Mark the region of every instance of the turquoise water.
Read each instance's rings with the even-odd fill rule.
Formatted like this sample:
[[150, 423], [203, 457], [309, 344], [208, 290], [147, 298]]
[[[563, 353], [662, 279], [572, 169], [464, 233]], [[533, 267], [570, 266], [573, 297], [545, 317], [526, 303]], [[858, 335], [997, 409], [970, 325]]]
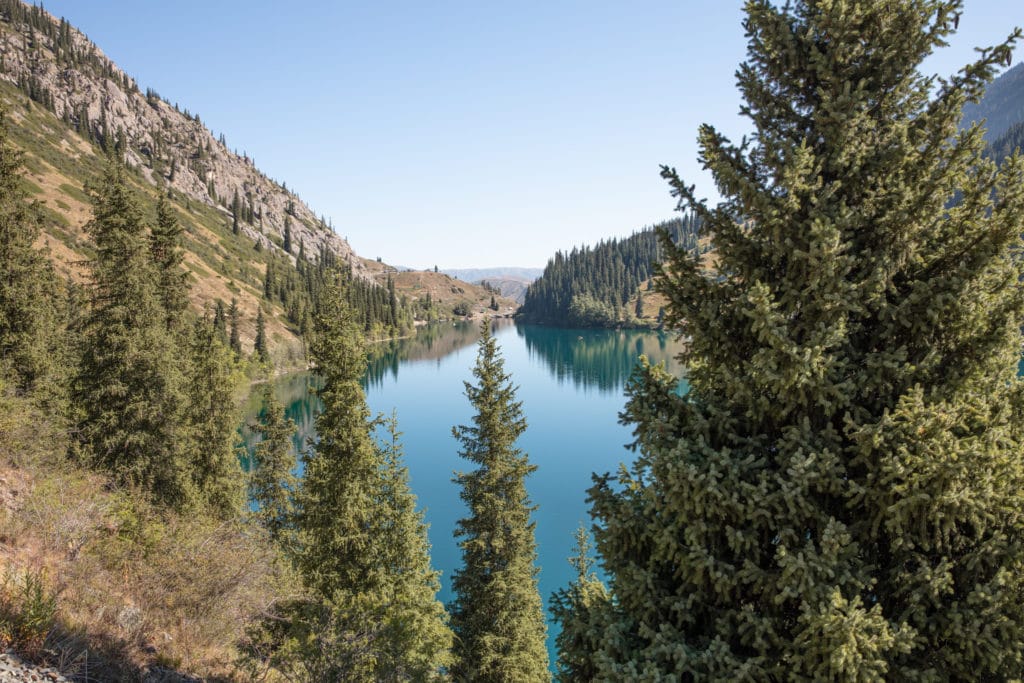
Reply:
[[[630, 428], [618, 424], [617, 416], [624, 404], [623, 386], [641, 352], [654, 361], [664, 360], [678, 377], [682, 370], [673, 357], [680, 348], [671, 338], [651, 332], [628, 330], [574, 330], [498, 323], [495, 334], [529, 425], [519, 444], [538, 468], [526, 484], [535, 506], [540, 592], [546, 605], [551, 593], [567, 585], [573, 575], [566, 559], [571, 553], [574, 531], [582, 521], [590, 525], [586, 495], [594, 472], [614, 471], [633, 456], [624, 446], [631, 439]], [[473, 412], [463, 393], [463, 381], [470, 381], [476, 356], [477, 327], [466, 324], [422, 328], [413, 338], [375, 347], [367, 378], [367, 399], [372, 412], [397, 412], [411, 484], [429, 523], [433, 566], [442, 572], [442, 601], [450, 601], [450, 574], [459, 566], [460, 556], [452, 534], [457, 519], [466, 513], [457, 488], [451, 481], [453, 472], [468, 465], [457, 456], [457, 445], [451, 433], [453, 425], [469, 423]], [[299, 373], [276, 382], [275, 392], [300, 430], [297, 445], [312, 436], [316, 404], [309, 392], [311, 376]], [[259, 411], [258, 404], [251, 404], [250, 417]], [[549, 650], [553, 645], [554, 634], [549, 626]]]

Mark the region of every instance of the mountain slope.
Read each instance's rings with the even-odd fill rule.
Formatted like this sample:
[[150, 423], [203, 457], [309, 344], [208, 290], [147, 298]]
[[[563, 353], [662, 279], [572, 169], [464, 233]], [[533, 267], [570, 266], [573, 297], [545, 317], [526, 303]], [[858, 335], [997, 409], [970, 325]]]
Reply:
[[963, 111], [962, 125], [966, 126], [973, 122], [985, 120], [986, 131], [985, 138], [989, 143], [993, 143], [1007, 132], [1010, 127], [1017, 123], [1024, 121], [1024, 62], [1003, 73], [988, 86], [980, 102], [965, 105]]
[[622, 240], [601, 241], [596, 247], [577, 248], [566, 254], [559, 252], [548, 263], [542, 276], [530, 285], [518, 315], [525, 322], [586, 327], [634, 326], [642, 324], [639, 319], [650, 318], [650, 302], [639, 290], [654, 274], [654, 264], [662, 259], [658, 230], [665, 230], [677, 245], [696, 251], [702, 249], [699, 240], [700, 221], [696, 216], [688, 215], [641, 230]]
[[[301, 254], [311, 263], [326, 260], [348, 267], [356, 278], [376, 289], [368, 265], [296, 195], [258, 170], [250, 159], [232, 152], [203, 125], [198, 115], [176, 109], [151, 90], [144, 92], [76, 28], [18, 0], [0, 0], [0, 99], [13, 142], [24, 151], [30, 189], [41, 204], [46, 220], [41, 241], [61, 273], [81, 282], [93, 247], [83, 228], [92, 215], [86, 187], [100, 176], [109, 156], [120, 157], [132, 172], [128, 178], [150, 212], [158, 195], [167, 195], [184, 229], [185, 267], [189, 270], [193, 308], [200, 311], [238, 300], [241, 336], [245, 351], [252, 350], [258, 311], [263, 308], [272, 355], [278, 364], [299, 365], [305, 361], [295, 303], [304, 282], [295, 269]], [[265, 281], [268, 270], [277, 273], [276, 290], [270, 292]]]

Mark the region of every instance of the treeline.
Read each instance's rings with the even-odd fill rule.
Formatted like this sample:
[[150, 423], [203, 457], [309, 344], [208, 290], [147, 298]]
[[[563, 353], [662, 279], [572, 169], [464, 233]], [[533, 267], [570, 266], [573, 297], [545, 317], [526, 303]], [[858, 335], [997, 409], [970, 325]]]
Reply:
[[1013, 124], [1002, 135], [990, 144], [987, 153], [992, 158], [1000, 165], [1005, 159], [1024, 147], [1024, 121]]
[[323, 293], [329, 278], [341, 273], [345, 280], [344, 296], [351, 307], [364, 334], [371, 339], [381, 339], [396, 336], [412, 327], [414, 314], [406, 296], [397, 296], [393, 279], [389, 278], [385, 287], [372, 281], [354, 277], [350, 265], [338, 261], [337, 256], [327, 248], [322, 248], [315, 260], [308, 259], [301, 243], [294, 262], [285, 255], [269, 254], [263, 281], [263, 294], [265, 299], [279, 305], [285, 310], [287, 320], [303, 338], [309, 341], [314, 319], [323, 304]]
[[654, 275], [654, 264], [660, 262], [663, 256], [659, 233], [665, 231], [676, 245], [696, 252], [699, 248], [700, 218], [692, 214], [678, 219], [674, 219], [640, 231], [627, 238], [602, 241], [595, 247], [575, 248], [566, 255], [560, 251], [549, 261], [542, 275], [528, 287], [523, 305], [517, 314], [525, 322], [547, 324], [567, 324], [583, 327], [610, 327], [635, 324], [636, 311], [627, 309], [627, 303], [636, 295], [641, 284]]

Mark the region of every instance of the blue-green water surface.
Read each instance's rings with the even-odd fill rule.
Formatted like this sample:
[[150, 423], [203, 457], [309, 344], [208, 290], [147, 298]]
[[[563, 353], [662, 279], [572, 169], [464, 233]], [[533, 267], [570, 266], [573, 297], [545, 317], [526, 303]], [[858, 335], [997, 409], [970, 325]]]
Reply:
[[[631, 428], [619, 424], [617, 417], [624, 404], [623, 387], [640, 354], [646, 354], [653, 362], [665, 361], [672, 373], [681, 376], [681, 368], [674, 358], [680, 347], [671, 337], [652, 332], [631, 330], [574, 330], [498, 323], [495, 334], [529, 426], [518, 443], [538, 469], [526, 483], [535, 511], [540, 593], [546, 605], [553, 591], [567, 585], [574, 575], [566, 560], [572, 549], [573, 533], [580, 523], [591, 524], [585, 499], [592, 473], [614, 472], [634, 455], [624, 447], [631, 439]], [[463, 382], [471, 380], [476, 354], [477, 326], [468, 324], [450, 324], [420, 329], [414, 337], [374, 347], [366, 383], [368, 404], [373, 412], [397, 412], [412, 487], [427, 515], [434, 567], [442, 572], [442, 601], [450, 601], [450, 575], [461, 563], [453, 532], [456, 520], [466, 512], [457, 487], [451, 480], [453, 472], [470, 466], [458, 456], [452, 426], [471, 422], [472, 408], [463, 393]], [[312, 437], [317, 404], [309, 390], [312, 380], [307, 373], [279, 379], [274, 390], [299, 428], [298, 445]], [[254, 404], [249, 407], [250, 420], [260, 407]], [[555, 635], [549, 624], [549, 651]]]

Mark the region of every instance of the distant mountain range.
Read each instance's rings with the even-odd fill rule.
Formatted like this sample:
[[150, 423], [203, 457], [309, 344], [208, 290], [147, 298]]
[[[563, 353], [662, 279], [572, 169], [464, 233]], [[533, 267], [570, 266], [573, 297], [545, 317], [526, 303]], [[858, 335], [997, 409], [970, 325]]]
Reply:
[[469, 282], [475, 282], [483, 280], [492, 281], [502, 279], [524, 281], [528, 283], [538, 278], [543, 272], [544, 268], [508, 267], [490, 268], [445, 269], [441, 271], [453, 277]]
[[485, 284], [497, 289], [503, 296], [513, 300], [520, 305], [524, 303], [527, 287], [543, 274], [544, 269], [540, 268], [510, 267], [500, 267], [498, 268], [461, 269], [447, 269], [442, 272], [458, 279], [477, 284]]

